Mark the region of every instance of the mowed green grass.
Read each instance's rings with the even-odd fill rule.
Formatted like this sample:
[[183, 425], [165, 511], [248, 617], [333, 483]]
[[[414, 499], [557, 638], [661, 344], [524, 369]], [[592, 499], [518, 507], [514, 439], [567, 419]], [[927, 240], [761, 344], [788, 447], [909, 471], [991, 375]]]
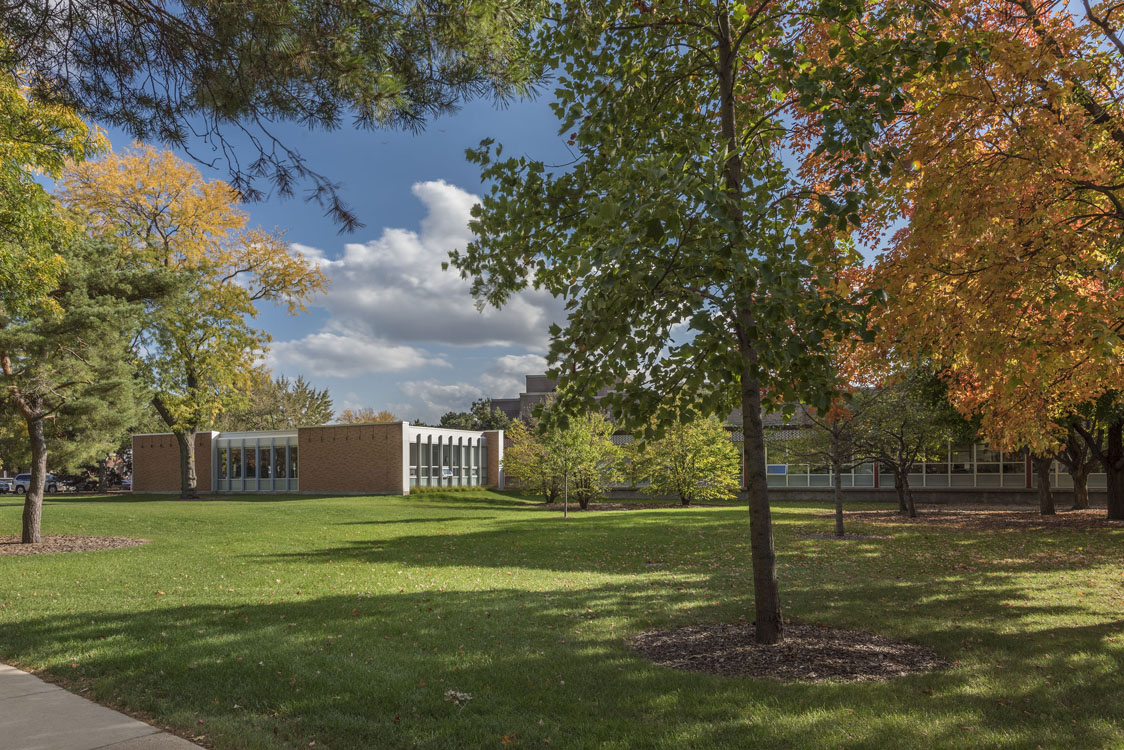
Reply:
[[[45, 533], [140, 536], [152, 541], [144, 547], [64, 555], [0, 557], [0, 659], [85, 689], [85, 695], [196, 736], [213, 748], [414, 748], [561, 747], [567, 748], [1124, 747], [1124, 538], [1118, 530], [979, 531], [852, 524], [851, 530], [893, 534], [893, 538], [846, 542], [798, 538], [802, 532], [831, 529], [826, 504], [779, 505], [775, 512], [780, 581], [788, 618], [865, 629], [926, 644], [956, 663], [952, 670], [873, 684], [783, 683], [678, 672], [652, 665], [630, 652], [625, 639], [646, 629], [735, 620], [752, 612], [747, 513], [740, 507], [577, 513], [568, 521], [509, 495], [473, 491], [408, 497], [245, 497], [187, 502], [150, 497], [49, 500], [45, 509]], [[20, 506], [3, 498], [0, 528], [18, 532]], [[447, 689], [473, 696], [463, 707], [444, 700]]]

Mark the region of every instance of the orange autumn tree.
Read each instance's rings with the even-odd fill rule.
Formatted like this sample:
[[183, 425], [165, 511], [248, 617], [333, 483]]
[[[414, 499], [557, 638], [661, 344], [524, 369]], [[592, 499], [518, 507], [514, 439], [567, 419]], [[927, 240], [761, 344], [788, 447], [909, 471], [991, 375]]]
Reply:
[[[1115, 5], [992, 0], [943, 6], [943, 32], [957, 39], [937, 46], [933, 64], [902, 84], [894, 119], [872, 139], [871, 153], [894, 156], [876, 216], [883, 228], [900, 226], [878, 266], [878, 281], [892, 300], [884, 320], [903, 359], [930, 359], [944, 371], [952, 401], [963, 415], [980, 417], [984, 437], [1005, 449], [1026, 448], [1044, 457], [1064, 442], [1065, 424], [1092, 404], [1109, 402], [1122, 381], [1121, 332], [1124, 328], [1124, 287], [1119, 272], [1124, 211], [1124, 115], [1119, 108], [1124, 49], [1119, 32], [1124, 13]], [[1109, 477], [1109, 517], [1124, 519], [1124, 420], [1113, 416], [1101, 458]], [[887, 38], [899, 41], [941, 32], [902, 13], [896, 26], [876, 26], [881, 38], [864, 37], [859, 44], [885, 51]], [[826, 160], [805, 165], [825, 179], [843, 179], [836, 166]], [[938, 64], [942, 54], [965, 62], [952, 68]]]
[[271, 337], [251, 324], [260, 301], [281, 304], [293, 315], [304, 311], [306, 302], [324, 289], [325, 279], [320, 269], [290, 251], [280, 234], [248, 226], [248, 216], [239, 206], [237, 193], [220, 180], [205, 180], [196, 168], [165, 150], [138, 144], [126, 152], [70, 167], [59, 184], [62, 201], [81, 215], [94, 233], [110, 236], [129, 247], [130, 261], [155, 273], [173, 273], [177, 278], [179, 291], [152, 311], [136, 350], [145, 376], [151, 384], [151, 403], [179, 443], [181, 458], [181, 494], [189, 498], [197, 494], [194, 447], [196, 432], [245, 396], [255, 373], [255, 366]]

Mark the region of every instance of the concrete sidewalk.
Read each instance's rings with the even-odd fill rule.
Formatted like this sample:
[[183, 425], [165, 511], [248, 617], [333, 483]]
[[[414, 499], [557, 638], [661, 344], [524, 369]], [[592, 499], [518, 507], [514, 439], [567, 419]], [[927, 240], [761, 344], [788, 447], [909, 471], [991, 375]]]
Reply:
[[193, 750], [200, 746], [95, 703], [12, 667], [0, 664], [0, 750]]

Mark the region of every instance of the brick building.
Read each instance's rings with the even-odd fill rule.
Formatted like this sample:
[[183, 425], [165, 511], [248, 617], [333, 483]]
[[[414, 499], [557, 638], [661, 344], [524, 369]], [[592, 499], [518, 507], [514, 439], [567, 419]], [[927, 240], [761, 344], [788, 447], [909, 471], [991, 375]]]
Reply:
[[[503, 431], [482, 432], [418, 426], [403, 422], [356, 425], [335, 425], [260, 432], [197, 433], [195, 444], [198, 486], [201, 491], [226, 492], [286, 492], [372, 494], [406, 494], [415, 486], [469, 486], [502, 487]], [[170, 434], [146, 434], [133, 436], [133, 490], [139, 492], [178, 492], [180, 488], [180, 455], [175, 437]]]

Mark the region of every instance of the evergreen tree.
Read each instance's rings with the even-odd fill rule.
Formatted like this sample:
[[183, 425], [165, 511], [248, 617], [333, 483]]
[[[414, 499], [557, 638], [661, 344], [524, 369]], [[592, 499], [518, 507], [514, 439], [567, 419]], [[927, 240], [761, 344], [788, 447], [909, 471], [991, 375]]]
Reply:
[[513, 421], [501, 410], [491, 406], [491, 399], [485, 398], [474, 400], [468, 412], [448, 412], [441, 417], [439, 425], [448, 428], [479, 431], [490, 430], [510, 430]]
[[233, 3], [204, 0], [150, 0], [146, 2], [23, 0], [5, 5], [0, 17], [0, 37], [11, 42], [0, 54], [3, 70], [26, 72], [36, 98], [67, 103], [95, 121], [119, 127], [138, 139], [191, 149], [195, 136], [208, 146], [202, 162], [225, 161], [233, 185], [245, 199], [261, 196], [267, 180], [281, 195], [291, 195], [298, 182], [310, 183], [309, 195], [347, 228], [358, 226], [331, 179], [314, 170], [292, 143], [281, 139], [273, 125], [287, 121], [311, 128], [333, 130], [350, 123], [365, 128], [421, 129], [429, 118], [451, 111], [471, 96], [504, 97], [526, 89], [536, 76], [525, 57], [527, 33], [546, 10], [541, 0], [423, 0], [403, 3], [392, 0], [249, 0]]
[[246, 402], [222, 415], [215, 427], [223, 431], [247, 431], [292, 429], [303, 426], [319, 426], [331, 422], [334, 414], [331, 398], [327, 388], [317, 389], [299, 375], [294, 381], [284, 376], [273, 378], [269, 371], [260, 370], [254, 375]]
[[42, 501], [49, 459], [58, 468], [76, 467], [114, 449], [122, 431], [137, 419], [136, 409], [141, 397], [130, 345], [140, 328], [146, 302], [163, 293], [159, 276], [129, 268], [119, 245], [73, 236], [55, 249], [65, 264], [50, 297], [56, 303], [53, 312], [0, 318], [0, 384], [8, 395], [6, 406], [21, 417], [26, 427], [30, 457], [31, 476], [23, 514], [22, 543], [41, 542]]

